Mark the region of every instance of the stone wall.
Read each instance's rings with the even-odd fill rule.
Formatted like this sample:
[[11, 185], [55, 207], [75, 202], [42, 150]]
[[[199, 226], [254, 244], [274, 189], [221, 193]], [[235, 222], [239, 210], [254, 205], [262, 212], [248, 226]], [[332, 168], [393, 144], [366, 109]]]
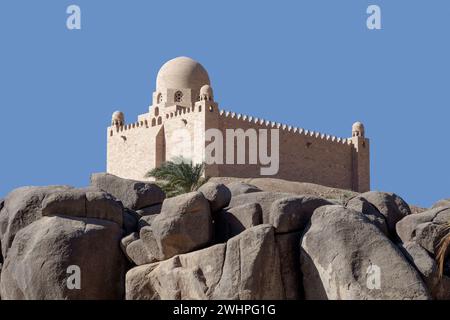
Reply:
[[[207, 165], [205, 173], [209, 176], [252, 177], [271, 177], [294, 181], [308, 182], [363, 192], [370, 190], [369, 140], [363, 137], [340, 138], [237, 114], [218, 110], [216, 103], [208, 101], [198, 101], [192, 108], [166, 107], [157, 116], [152, 112], [139, 116], [139, 122], [118, 127], [108, 127], [107, 171], [121, 177], [142, 180], [146, 172], [165, 161], [172, 159], [174, 155], [182, 155], [193, 160], [195, 164], [201, 162], [205, 155], [205, 129], [216, 128], [222, 132], [224, 139], [224, 164]], [[270, 129], [279, 129], [280, 150], [279, 155], [279, 170], [276, 175], [268, 176], [260, 175], [261, 164], [226, 164], [226, 129], [239, 129], [247, 130], [251, 128], [258, 129], [268, 129], [268, 145], [270, 149]], [[248, 148], [246, 148], [246, 163], [248, 163]], [[234, 152], [237, 157], [236, 146]]]

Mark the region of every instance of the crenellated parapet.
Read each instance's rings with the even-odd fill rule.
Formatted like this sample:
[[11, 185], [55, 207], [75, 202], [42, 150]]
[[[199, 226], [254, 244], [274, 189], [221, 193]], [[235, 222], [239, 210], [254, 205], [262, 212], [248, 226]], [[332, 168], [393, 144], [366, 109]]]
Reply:
[[344, 138], [338, 137], [332, 135], [310, 130], [289, 125], [271, 121], [260, 118], [250, 116], [228, 111], [224, 110], [220, 110], [219, 114], [221, 118], [225, 118], [234, 119], [240, 121], [247, 124], [255, 124], [261, 127], [269, 129], [279, 129], [285, 132], [291, 133], [328, 141], [335, 143], [351, 145], [352, 144], [352, 140], [348, 138]]
[[[182, 108], [179, 110], [172, 112], [168, 112], [164, 114], [157, 116], [151, 116], [143, 120], [138, 121], [131, 123], [125, 124], [123, 114], [122, 112], [122, 121], [112, 121], [112, 125], [107, 129], [112, 137], [115, 133], [119, 133], [137, 129], [149, 128], [161, 126], [163, 125], [165, 121], [173, 119], [182, 118], [183, 116], [197, 112], [202, 112], [202, 105], [195, 105], [189, 108]], [[116, 113], [116, 111], [113, 115], [113, 120]]]

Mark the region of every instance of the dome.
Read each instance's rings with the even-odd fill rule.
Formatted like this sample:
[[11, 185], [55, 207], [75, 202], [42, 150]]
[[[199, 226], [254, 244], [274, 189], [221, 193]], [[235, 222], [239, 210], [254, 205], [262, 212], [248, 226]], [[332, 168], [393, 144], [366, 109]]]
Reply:
[[198, 90], [205, 84], [210, 85], [210, 80], [208, 74], [204, 67], [196, 61], [187, 57], [177, 57], [165, 63], [158, 72], [156, 83], [157, 90], [168, 89], [182, 89], [184, 88]]
[[210, 85], [203, 85], [200, 89], [200, 100], [212, 101], [213, 99], [213, 93], [212, 89]]
[[352, 136], [360, 136], [364, 137], [365, 132], [364, 125], [360, 122], [355, 122], [352, 126]]
[[120, 111], [115, 111], [112, 115], [112, 125], [123, 125], [125, 121], [124, 113]]

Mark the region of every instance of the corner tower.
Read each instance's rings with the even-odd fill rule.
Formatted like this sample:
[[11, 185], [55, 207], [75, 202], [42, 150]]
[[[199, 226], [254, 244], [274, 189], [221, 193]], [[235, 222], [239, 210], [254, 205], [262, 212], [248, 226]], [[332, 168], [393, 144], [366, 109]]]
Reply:
[[365, 136], [365, 130], [364, 126], [361, 122], [357, 122], [352, 125], [352, 137], [351, 139], [353, 147], [352, 152], [352, 190], [360, 192], [365, 192], [370, 190], [370, 153], [369, 140]]

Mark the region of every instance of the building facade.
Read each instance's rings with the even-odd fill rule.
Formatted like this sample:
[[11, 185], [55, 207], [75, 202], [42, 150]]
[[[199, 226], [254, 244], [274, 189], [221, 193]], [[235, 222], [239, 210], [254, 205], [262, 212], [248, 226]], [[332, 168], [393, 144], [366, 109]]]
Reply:
[[[107, 130], [107, 172], [126, 178], [142, 180], [148, 171], [177, 156], [191, 159], [195, 163], [206, 162], [205, 172], [206, 176], [249, 177], [270, 177], [312, 183], [362, 192], [370, 190], [370, 166], [369, 139], [366, 138], [363, 124], [359, 122], [353, 124], [351, 138], [338, 138], [333, 136], [268, 121], [248, 116], [220, 110], [214, 99], [213, 92], [208, 74], [201, 64], [187, 57], [179, 57], [166, 62], [158, 72], [153, 100], [148, 112], [139, 116], [136, 122], [126, 124], [124, 114], [119, 111], [114, 112], [111, 124]], [[277, 170], [261, 170], [268, 167], [267, 154], [272, 156], [277, 152], [278, 156], [277, 165], [269, 164]], [[245, 150], [239, 150], [239, 143], [243, 143]], [[260, 151], [267, 148], [266, 155]], [[245, 135], [241, 140], [238, 133]], [[222, 136], [224, 141], [219, 141]]]

